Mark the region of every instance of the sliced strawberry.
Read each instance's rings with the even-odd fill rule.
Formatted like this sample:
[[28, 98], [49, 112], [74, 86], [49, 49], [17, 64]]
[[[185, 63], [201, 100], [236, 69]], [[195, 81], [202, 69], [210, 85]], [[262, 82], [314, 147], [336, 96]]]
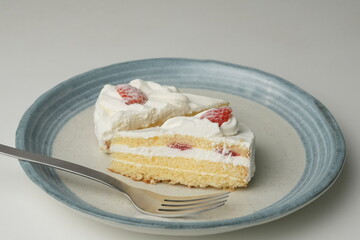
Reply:
[[220, 107], [218, 108], [214, 108], [209, 110], [202, 115], [201, 115], [200, 119], [204, 119], [205, 118], [211, 121], [211, 122], [218, 123], [220, 127], [224, 122], [226, 122], [231, 118], [232, 114], [232, 109], [229, 107]]
[[148, 99], [146, 95], [139, 89], [127, 84], [122, 84], [117, 86], [116, 85], [116, 89], [127, 105], [134, 104], [144, 104], [146, 103]]
[[178, 143], [174, 142], [176, 143], [172, 143], [168, 145], [168, 147], [178, 149], [182, 151], [192, 149], [192, 146], [188, 144], [184, 143]]
[[220, 148], [216, 148], [215, 150], [216, 152], [226, 156], [231, 155], [233, 157], [240, 156], [240, 154], [233, 150]]

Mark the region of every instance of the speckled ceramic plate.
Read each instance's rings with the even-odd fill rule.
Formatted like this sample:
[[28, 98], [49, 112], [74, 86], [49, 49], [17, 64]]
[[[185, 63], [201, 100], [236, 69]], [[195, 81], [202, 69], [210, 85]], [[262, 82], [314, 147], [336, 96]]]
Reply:
[[[345, 151], [345, 143], [341, 132], [331, 113], [316, 99], [292, 84], [276, 76], [253, 69], [236, 65], [215, 61], [180, 59], [150, 59], [117, 64], [89, 71], [64, 82], [45, 93], [26, 111], [17, 130], [16, 144], [18, 148], [53, 156], [88, 166], [107, 173], [108, 157], [98, 149], [93, 131], [93, 105], [102, 86], [107, 83], [115, 84], [124, 83], [136, 78], [155, 81], [164, 84], [177, 86], [183, 91], [218, 97], [229, 100], [238, 119], [253, 129], [256, 137], [256, 160], [257, 168], [253, 179], [248, 188], [232, 192], [226, 206], [190, 218], [166, 219], [147, 216], [137, 212], [127, 199], [118, 192], [87, 179], [22, 161], [21, 166], [32, 180], [50, 195], [79, 212], [105, 223], [134, 231], [173, 235], [200, 235], [226, 232], [275, 220], [303, 207], [329, 188], [339, 174], [344, 163]], [[140, 182], [134, 182], [121, 176], [115, 175], [130, 184], [167, 194], [181, 195], [211, 193], [217, 190], [209, 189], [190, 189], [183, 186], [163, 184], [150, 185]]]

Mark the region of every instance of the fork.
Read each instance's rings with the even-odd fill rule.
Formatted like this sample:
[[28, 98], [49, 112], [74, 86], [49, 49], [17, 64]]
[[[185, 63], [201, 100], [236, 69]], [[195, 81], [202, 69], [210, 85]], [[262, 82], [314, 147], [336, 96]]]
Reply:
[[224, 192], [206, 195], [181, 197], [171, 196], [167, 196], [143, 189], [133, 187], [109, 175], [74, 163], [26, 151], [0, 144], [0, 154], [16, 158], [26, 161], [55, 168], [64, 171], [68, 172], [100, 182], [125, 194], [139, 211], [145, 214], [161, 217], [181, 217], [195, 214], [214, 209], [224, 205], [229, 194], [229, 192]]

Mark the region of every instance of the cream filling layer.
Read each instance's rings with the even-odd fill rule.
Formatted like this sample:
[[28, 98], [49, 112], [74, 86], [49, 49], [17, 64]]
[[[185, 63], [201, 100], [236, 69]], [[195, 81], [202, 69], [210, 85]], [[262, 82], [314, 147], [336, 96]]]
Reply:
[[233, 157], [229, 155], [227, 156], [212, 151], [208, 151], [196, 148], [191, 149], [182, 151], [181, 150], [167, 147], [147, 147], [131, 148], [125, 145], [115, 144], [111, 144], [111, 152], [115, 153], [119, 152], [139, 155], [150, 156], [180, 157], [189, 158], [196, 160], [203, 161], [205, 160], [215, 162], [219, 162], [227, 164], [231, 164], [235, 166], [244, 166], [248, 168], [248, 174], [245, 180], [247, 182], [249, 182], [253, 176], [255, 171], [254, 150], [254, 146], [252, 146], [250, 154], [250, 158], [239, 156]]
[[189, 170], [181, 170], [174, 168], [162, 166], [155, 166], [147, 164], [141, 164], [127, 161], [118, 159], [113, 159], [113, 161], [120, 162], [124, 164], [132, 165], [137, 167], [139, 168], [143, 167], [152, 168], [157, 168], [166, 169], [172, 171], [181, 172], [192, 173], [201, 175], [205, 175], [219, 177], [225, 177], [236, 180], [240, 180], [242, 179], [222, 174], [218, 174], [202, 172], [195, 171]]
[[213, 162], [219, 162], [227, 164], [231, 164], [235, 166], [242, 166], [249, 167], [250, 163], [250, 159], [245, 157], [239, 156], [232, 157], [231, 155], [225, 155], [218, 153], [214, 151], [209, 151], [197, 148], [194, 148], [186, 150], [179, 150], [179, 149], [162, 146], [158, 147], [134, 147], [132, 148], [125, 145], [116, 144], [112, 144], [110, 149], [112, 153], [120, 152], [132, 154], [137, 155], [150, 156], [177, 157], [190, 158], [196, 160], [207, 160]]

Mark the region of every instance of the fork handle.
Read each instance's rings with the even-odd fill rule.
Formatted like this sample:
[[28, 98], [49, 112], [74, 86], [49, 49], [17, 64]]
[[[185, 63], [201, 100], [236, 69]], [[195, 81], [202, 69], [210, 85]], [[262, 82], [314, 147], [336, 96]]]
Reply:
[[47, 166], [71, 173], [97, 181], [106, 185], [110, 187], [115, 188], [123, 192], [125, 191], [127, 187], [125, 183], [123, 183], [116, 179], [104, 173], [73, 163], [59, 159], [26, 151], [14, 148], [6, 145], [0, 144], [0, 154], [16, 158], [26, 161]]

